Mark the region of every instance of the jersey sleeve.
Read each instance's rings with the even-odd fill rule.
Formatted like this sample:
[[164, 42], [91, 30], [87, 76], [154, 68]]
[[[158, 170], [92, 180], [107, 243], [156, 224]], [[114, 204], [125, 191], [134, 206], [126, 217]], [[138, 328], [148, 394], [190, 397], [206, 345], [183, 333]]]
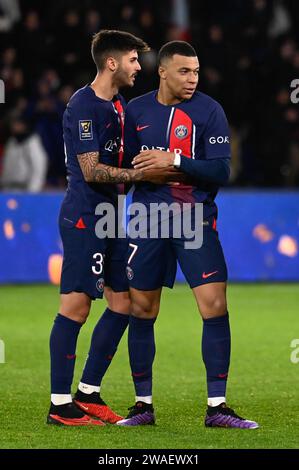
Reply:
[[223, 109], [219, 103], [216, 104], [218, 105], [214, 108], [209, 117], [207, 123], [203, 136], [204, 141], [205, 157], [207, 159], [226, 158], [230, 158], [230, 148], [229, 137], [230, 135], [228, 123]]
[[140, 148], [136, 128], [136, 121], [134, 117], [134, 113], [132, 111], [130, 106], [128, 105], [125, 113], [124, 130], [124, 158], [122, 163], [122, 167], [127, 168], [132, 168], [132, 161], [135, 156], [140, 153]]
[[100, 148], [100, 140], [101, 132], [105, 129], [103, 117], [99, 116], [96, 112], [93, 103], [86, 104], [81, 101], [70, 107], [68, 115], [68, 126], [70, 130], [74, 150], [77, 155], [88, 152], [98, 152]]

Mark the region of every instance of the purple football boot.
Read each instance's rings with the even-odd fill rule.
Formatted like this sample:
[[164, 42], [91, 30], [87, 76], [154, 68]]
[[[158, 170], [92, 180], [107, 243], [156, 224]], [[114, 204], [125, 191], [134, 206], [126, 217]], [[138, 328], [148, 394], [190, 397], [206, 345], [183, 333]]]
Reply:
[[115, 423], [120, 426], [132, 426], [147, 425], [151, 425], [155, 423], [154, 410], [152, 404], [147, 404], [143, 402], [138, 401], [133, 407], [129, 408], [129, 413], [127, 417]]
[[259, 428], [258, 423], [243, 418], [237, 415], [231, 408], [227, 407], [225, 403], [221, 403], [219, 406], [213, 407], [208, 406], [207, 413], [205, 419], [205, 427], [220, 427], [229, 428], [250, 429], [254, 429]]

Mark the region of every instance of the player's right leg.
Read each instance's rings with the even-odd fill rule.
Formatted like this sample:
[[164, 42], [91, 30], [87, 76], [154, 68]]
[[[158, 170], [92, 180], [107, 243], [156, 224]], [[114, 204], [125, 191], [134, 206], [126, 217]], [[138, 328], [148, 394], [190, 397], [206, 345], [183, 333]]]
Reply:
[[248, 429], [259, 428], [257, 423], [240, 417], [230, 408], [226, 406], [226, 389], [230, 360], [231, 340], [229, 318], [227, 309], [226, 292], [227, 269], [221, 245], [219, 240], [214, 221], [210, 219], [205, 221], [202, 247], [191, 250], [184, 247], [184, 240], [174, 240], [173, 242], [181, 268], [192, 290], [197, 302], [198, 308], [203, 320], [202, 347], [202, 355], [206, 370], [208, 398], [208, 405], [205, 425], [209, 427], [220, 427]]
[[155, 353], [154, 324], [158, 315], [162, 288], [151, 291], [140, 291], [131, 287], [130, 292], [132, 307], [132, 311], [129, 323], [128, 343], [131, 371], [135, 389], [135, 405], [129, 408], [129, 413], [126, 418], [117, 422], [118, 425], [125, 426], [132, 426], [150, 424], [154, 424], [155, 420], [154, 411], [152, 401], [152, 369]]
[[48, 424], [76, 426], [91, 425], [103, 425], [101, 421], [92, 419], [79, 409], [72, 401], [71, 390], [75, 364], [77, 339], [82, 326], [85, 322], [90, 310], [91, 299], [84, 293], [73, 292], [66, 294], [62, 294], [59, 312], [55, 319], [50, 338], [51, 374], [51, 404], [47, 420]]
[[130, 426], [154, 424], [155, 420], [152, 398], [152, 369], [155, 353], [154, 324], [159, 311], [162, 286], [166, 285], [172, 287], [174, 281], [176, 269], [176, 262], [169, 251], [168, 240], [158, 239], [140, 239], [131, 241], [128, 259], [127, 274], [130, 285], [130, 293], [132, 305], [132, 312], [130, 318], [128, 340], [130, 362], [135, 391], [135, 405], [131, 407], [128, 416], [116, 424], [123, 426]]

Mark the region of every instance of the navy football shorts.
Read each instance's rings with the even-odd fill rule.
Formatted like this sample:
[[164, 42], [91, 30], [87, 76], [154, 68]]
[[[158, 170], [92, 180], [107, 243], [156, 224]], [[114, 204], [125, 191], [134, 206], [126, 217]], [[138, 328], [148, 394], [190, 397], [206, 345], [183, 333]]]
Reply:
[[184, 244], [187, 240], [183, 238], [153, 239], [147, 238], [129, 239], [128, 260], [126, 269], [130, 287], [142, 290], [154, 290], [164, 286], [172, 288], [175, 281], [177, 260], [189, 285], [192, 288], [205, 284], [215, 282], [227, 282], [227, 268], [223, 252], [213, 217], [209, 220], [203, 222], [203, 243], [200, 248], [192, 249], [185, 249]]
[[126, 275], [126, 259], [128, 243], [128, 239], [100, 239], [95, 235], [94, 223], [84, 228], [77, 228], [74, 224], [69, 222], [65, 219], [60, 219], [59, 228], [62, 241], [64, 254], [61, 278], [60, 293], [65, 294], [72, 292], [83, 292], [93, 299], [103, 298], [104, 286], [109, 286], [116, 292], [121, 292], [128, 291], [129, 287]]

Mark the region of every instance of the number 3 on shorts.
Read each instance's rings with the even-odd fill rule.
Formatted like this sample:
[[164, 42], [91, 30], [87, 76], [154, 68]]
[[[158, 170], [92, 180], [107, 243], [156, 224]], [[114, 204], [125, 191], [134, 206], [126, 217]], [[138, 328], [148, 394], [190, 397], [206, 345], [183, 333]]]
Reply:
[[92, 266], [92, 272], [96, 275], [100, 275], [103, 271], [103, 265], [104, 257], [102, 253], [96, 253], [93, 255], [93, 259], [95, 259], [95, 265]]
[[130, 243], [129, 244], [129, 245], [133, 250], [128, 260], [128, 263], [129, 265], [132, 260], [134, 256], [135, 255], [138, 248], [138, 246], [134, 244]]

